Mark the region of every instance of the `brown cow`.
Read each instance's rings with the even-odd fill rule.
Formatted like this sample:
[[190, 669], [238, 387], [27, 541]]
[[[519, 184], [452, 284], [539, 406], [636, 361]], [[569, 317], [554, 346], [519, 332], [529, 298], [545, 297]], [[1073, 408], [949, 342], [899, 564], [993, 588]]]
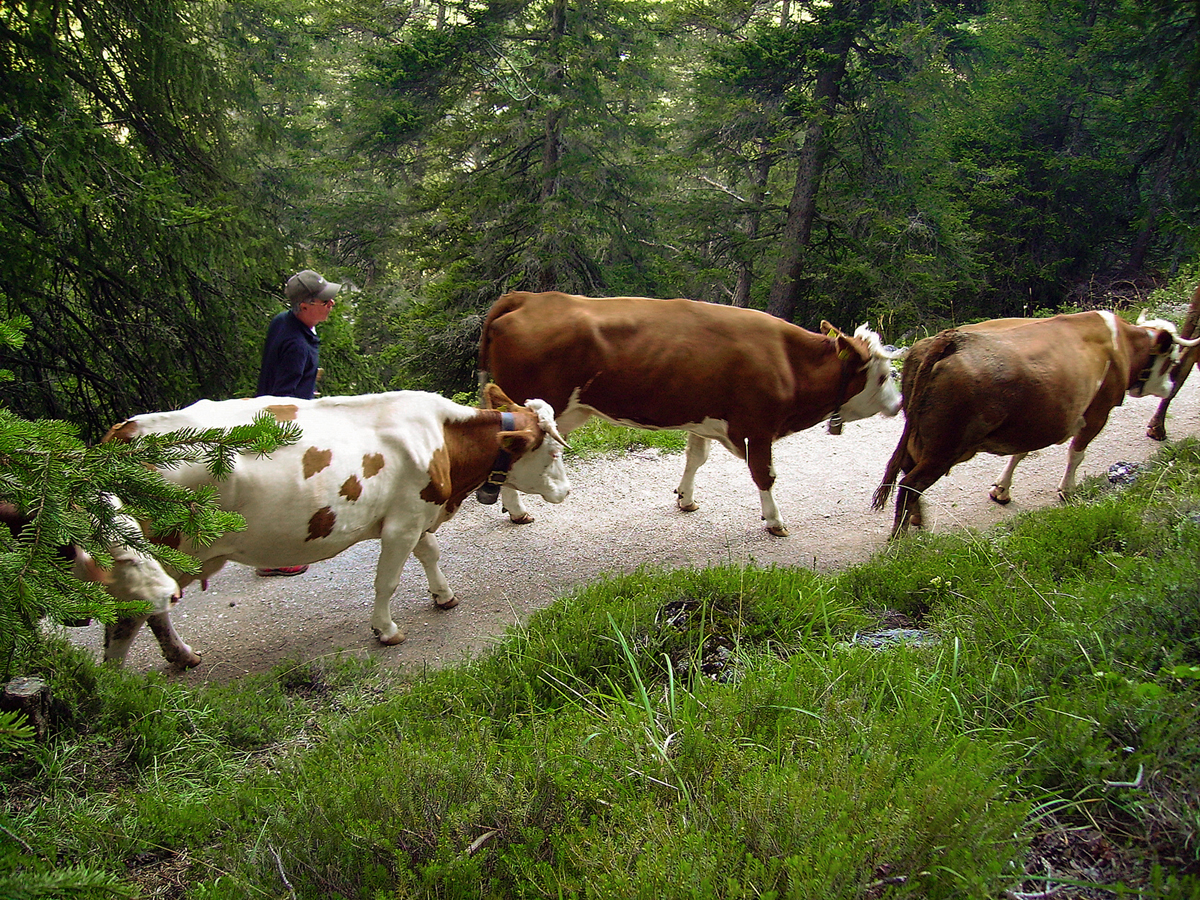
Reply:
[[[896, 415], [901, 400], [891, 377], [891, 354], [885, 353], [876, 334], [863, 326], [850, 338], [824, 321], [819, 335], [762, 312], [683, 299], [593, 298], [565, 294], [516, 292], [501, 296], [488, 312], [480, 344], [481, 382], [489, 373], [514, 401], [541, 396], [556, 409], [559, 430], [565, 435], [596, 415], [618, 424], [644, 428], [689, 431], [685, 472], [676, 491], [680, 510], [696, 510], [693, 493], [695, 471], [707, 458], [711, 439], [747, 462], [759, 492], [763, 518], [772, 534], [788, 534], [771, 493], [775, 475], [772, 464], [772, 442], [825, 420], [850, 421], [878, 414]], [[532, 521], [514, 491], [502, 490], [505, 508], [514, 522]]]
[[981, 452], [1012, 456], [989, 495], [999, 503], [1008, 503], [1014, 468], [1028, 452], [1071, 439], [1066, 470], [1059, 488], [1060, 497], [1068, 496], [1088, 444], [1102, 430], [1113, 407], [1122, 403], [1125, 394], [1168, 396], [1175, 338], [1170, 322], [1155, 322], [1133, 325], [1108, 312], [1088, 312], [1042, 319], [1001, 319], [947, 330], [914, 345], [905, 361], [902, 378], [906, 424], [874, 499], [874, 508], [883, 508], [901, 471], [892, 537], [909, 526], [922, 527], [921, 495], [955, 465]]
[[[1171, 374], [1174, 386], [1170, 394], [1162, 400], [1147, 426], [1147, 436], [1154, 440], [1161, 441], [1166, 440], [1165, 418], [1168, 407], [1190, 374], [1193, 364], [1200, 366], [1200, 349], [1193, 347], [1183, 349], [1179, 360], [1173, 368]], [[1193, 337], [1200, 322], [1200, 284], [1194, 292], [1183, 326], [1180, 331], [1180, 337], [1187, 339]]]

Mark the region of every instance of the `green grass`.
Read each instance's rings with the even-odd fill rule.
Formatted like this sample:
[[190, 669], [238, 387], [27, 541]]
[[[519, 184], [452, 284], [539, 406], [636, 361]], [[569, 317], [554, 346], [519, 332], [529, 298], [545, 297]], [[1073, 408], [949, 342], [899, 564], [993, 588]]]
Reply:
[[[566, 437], [570, 446], [567, 455], [584, 458], [609, 454], [625, 453], [632, 450], [657, 449], [663, 452], [681, 452], [685, 449], [687, 436], [685, 432], [673, 430], [655, 431], [616, 425], [594, 415], [583, 425]], [[464, 405], [474, 405], [478, 399], [472, 392], [463, 392], [452, 395], [451, 399]]]
[[[358, 661], [297, 664], [235, 685], [189, 690], [173, 682], [99, 669], [75, 650], [52, 643], [40, 665], [62, 703], [53, 740], [0, 760], [0, 887], [71, 877], [101, 879], [72, 896], [101, 897], [114, 885], [189, 897], [689, 897], [954, 898], [1034, 893], [1071, 880], [1102, 883], [1117, 894], [1186, 899], [1200, 892], [1200, 519], [1200, 443], [1169, 444], [1135, 484], [1117, 491], [1096, 480], [1083, 485], [1081, 502], [1018, 517], [991, 531], [916, 536], [894, 543], [870, 562], [828, 576], [789, 567], [636, 572], [608, 578], [560, 599], [473, 662], [407, 679]], [[907, 614], [930, 639], [876, 648], [856, 639], [893, 610]], [[1102, 847], [1085, 861], [1056, 857], [1049, 886], [1038, 847]]]
[[626, 452], [641, 449], [657, 449], [663, 452], [682, 452], [686, 445], [686, 432], [672, 430], [654, 431], [615, 425], [599, 418], [594, 417], [566, 437], [571, 448], [567, 454], [583, 457]]

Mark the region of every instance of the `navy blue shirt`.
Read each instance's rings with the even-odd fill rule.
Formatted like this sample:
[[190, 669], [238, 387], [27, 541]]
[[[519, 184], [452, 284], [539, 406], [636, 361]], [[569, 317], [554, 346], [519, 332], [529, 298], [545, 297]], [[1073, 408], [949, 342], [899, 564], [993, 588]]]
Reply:
[[319, 358], [319, 340], [314, 330], [302, 323], [289, 308], [273, 317], [267, 332], [256, 396], [279, 396], [312, 399], [314, 395]]

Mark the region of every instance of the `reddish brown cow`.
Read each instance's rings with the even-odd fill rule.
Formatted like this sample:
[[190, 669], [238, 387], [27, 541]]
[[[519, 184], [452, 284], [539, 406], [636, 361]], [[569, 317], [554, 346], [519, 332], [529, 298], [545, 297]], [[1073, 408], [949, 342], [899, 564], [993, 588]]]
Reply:
[[[1183, 350], [1178, 361], [1173, 368], [1171, 374], [1174, 386], [1170, 394], [1162, 400], [1147, 426], [1147, 436], [1160, 442], [1166, 439], [1165, 418], [1168, 407], [1188, 377], [1194, 364], [1200, 366], [1200, 348], [1188, 347]], [[1194, 292], [1183, 326], [1180, 331], [1180, 337], [1188, 339], [1193, 337], [1200, 322], [1200, 284]]]
[[[693, 493], [695, 471], [707, 458], [711, 439], [746, 461], [759, 492], [763, 518], [774, 535], [788, 533], [771, 493], [775, 475], [772, 464], [773, 441], [833, 417], [845, 421], [898, 412], [900, 397], [891, 377], [891, 354], [885, 353], [876, 334], [863, 326], [850, 338], [824, 321], [819, 335], [762, 312], [683, 299], [593, 298], [565, 294], [516, 292], [499, 297], [487, 315], [480, 344], [481, 380], [489, 373], [513, 400], [542, 396], [556, 409], [559, 430], [565, 435], [595, 415], [623, 425], [647, 429], [677, 429], [689, 432], [686, 468], [676, 492], [680, 510], [696, 510]], [[514, 522], [532, 521], [514, 491], [503, 490], [504, 506]]]
[[1169, 323], [1157, 322], [1133, 325], [1108, 312], [1089, 312], [1043, 319], [1003, 319], [947, 330], [914, 344], [903, 367], [902, 389], [906, 419], [905, 428], [874, 498], [875, 509], [884, 507], [898, 474], [905, 473], [899, 484], [893, 533], [922, 525], [921, 494], [953, 467], [981, 452], [1013, 456], [989, 493], [996, 502], [1009, 503], [1013, 469], [1028, 452], [1071, 439], [1067, 467], [1059, 489], [1060, 497], [1069, 493], [1088, 444], [1103, 428], [1113, 407], [1122, 403], [1125, 392], [1137, 398], [1146, 394], [1168, 396], [1174, 344], [1178, 342]]

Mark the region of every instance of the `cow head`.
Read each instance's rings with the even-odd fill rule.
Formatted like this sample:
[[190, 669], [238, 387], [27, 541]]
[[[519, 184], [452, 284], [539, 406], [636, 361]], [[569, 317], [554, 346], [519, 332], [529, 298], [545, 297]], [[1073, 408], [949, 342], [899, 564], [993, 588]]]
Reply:
[[1178, 337], [1174, 324], [1166, 320], [1146, 318], [1146, 310], [1139, 315], [1137, 325], [1148, 332], [1150, 340], [1149, 358], [1145, 365], [1135, 376], [1131, 382], [1128, 393], [1135, 398], [1150, 395], [1169, 398], [1174, 388], [1171, 370], [1179, 359], [1181, 347], [1190, 348], [1200, 343], [1200, 339], [1186, 340]]
[[893, 377], [892, 361], [902, 356], [904, 351], [890, 351], [886, 349], [878, 335], [864, 324], [857, 328], [852, 339], [826, 321], [822, 321], [821, 330], [834, 344], [838, 357], [846, 363], [855, 359], [857, 371], [865, 371], [864, 387], [857, 393], [843, 399], [836, 415], [843, 421], [852, 421], [869, 417], [878, 413], [889, 417], [897, 414], [901, 407], [901, 395]]
[[538, 494], [550, 503], [560, 503], [568, 496], [570, 487], [562, 456], [566, 443], [558, 431], [551, 406], [540, 399], [530, 399], [524, 407], [518, 405], [504, 394], [498, 385], [491, 383], [485, 387], [483, 394], [486, 407], [514, 413], [514, 430], [499, 433], [501, 446], [514, 459], [505, 483], [518, 491]]
[[[102, 584], [107, 592], [117, 601], [143, 603], [149, 605], [151, 614], [167, 611], [181, 596], [181, 591], [175, 579], [171, 577], [157, 560], [121, 543], [110, 543], [106, 548], [113, 560], [111, 568], [101, 568], [92, 557], [81, 549], [77, 549], [73, 572], [78, 579]], [[117, 520], [128, 529], [135, 529], [139, 526], [130, 516], [120, 515]], [[120, 501], [109, 494], [108, 500], [115, 508], [120, 509]]]
[[79, 550], [74, 565], [74, 574], [81, 580], [101, 583], [107, 592], [117, 601], [148, 604], [150, 614], [168, 611], [182, 596], [177, 582], [162, 567], [157, 561], [124, 546], [115, 546], [109, 549], [114, 563], [110, 569], [102, 569], [89, 554]]

